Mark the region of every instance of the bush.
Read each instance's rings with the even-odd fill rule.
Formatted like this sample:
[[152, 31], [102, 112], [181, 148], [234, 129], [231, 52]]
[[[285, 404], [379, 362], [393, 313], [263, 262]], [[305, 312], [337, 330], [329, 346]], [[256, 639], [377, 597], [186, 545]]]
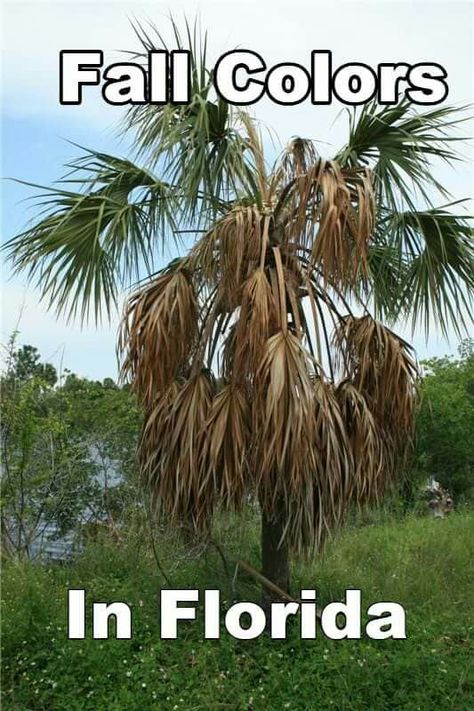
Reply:
[[421, 388], [421, 406], [416, 419], [416, 429], [417, 439], [415, 468], [419, 474], [426, 476], [433, 475], [443, 486], [451, 491], [457, 501], [464, 499], [472, 500], [474, 496], [474, 451], [472, 445], [474, 435], [474, 341], [466, 340], [460, 346], [458, 359], [448, 357], [431, 359], [423, 362], [424, 376]]

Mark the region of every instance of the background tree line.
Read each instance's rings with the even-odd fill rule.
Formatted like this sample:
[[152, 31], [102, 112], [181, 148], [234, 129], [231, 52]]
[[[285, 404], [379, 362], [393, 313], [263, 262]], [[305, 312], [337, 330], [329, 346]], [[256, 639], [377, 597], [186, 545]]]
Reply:
[[59, 376], [53, 365], [43, 362], [37, 349], [29, 344], [16, 348], [15, 335], [9, 343], [1, 384], [2, 425], [1, 430], [2, 466], [2, 535], [4, 548], [32, 557], [40, 551], [42, 537], [47, 533], [58, 538], [90, 528], [99, 523], [115, 529], [122, 524], [132, 503], [136, 507], [139, 494], [135, 476], [135, 450], [140, 417], [134, 398], [127, 387], [118, 387], [110, 377], [101, 382], [79, 377], [67, 370]]
[[454, 495], [455, 501], [474, 498], [474, 339], [464, 339], [459, 346], [457, 357], [430, 358], [422, 362], [423, 374], [420, 391], [420, 403], [416, 417], [416, 447], [413, 466], [415, 481], [425, 476], [432, 475]]

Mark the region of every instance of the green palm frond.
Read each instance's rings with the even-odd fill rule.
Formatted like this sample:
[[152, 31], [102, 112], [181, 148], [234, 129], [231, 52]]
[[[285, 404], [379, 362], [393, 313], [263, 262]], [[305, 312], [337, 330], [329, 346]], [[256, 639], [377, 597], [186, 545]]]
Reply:
[[474, 286], [474, 251], [473, 230], [466, 218], [461, 216], [452, 214], [444, 209], [436, 208], [430, 210], [406, 212], [394, 217], [394, 239], [405, 246], [407, 267], [403, 284], [402, 301], [407, 318], [411, 315], [414, 329], [421, 321], [427, 335], [431, 326], [437, 323], [443, 334], [447, 335], [449, 325], [453, 327], [458, 335], [472, 327], [472, 298]]
[[374, 315], [379, 319], [393, 324], [400, 315], [400, 306], [402, 289], [406, 276], [406, 263], [401, 259], [399, 250], [384, 237], [368, 247], [367, 264], [367, 275], [355, 285], [355, 298], [364, 305], [370, 302]]
[[436, 323], [445, 336], [452, 325], [458, 335], [469, 330], [468, 315], [471, 311], [474, 282], [474, 251], [473, 232], [469, 221], [465, 216], [453, 214], [448, 208], [454, 208], [454, 204], [419, 211], [389, 212], [379, 222], [378, 229], [368, 253], [369, 272], [366, 280], [359, 282], [358, 298], [371, 303], [377, 316], [392, 323], [398, 320], [412, 321], [413, 330], [421, 324], [427, 333]]
[[[31, 185], [43, 191], [34, 198], [41, 218], [32, 226], [6, 243], [5, 247], [17, 272], [23, 271], [39, 285], [43, 296], [60, 313], [66, 313], [70, 318], [79, 315], [84, 321], [90, 314], [90, 308], [93, 304], [96, 321], [100, 319], [103, 307], [108, 317], [116, 304], [119, 288], [138, 276], [143, 269], [152, 270], [159, 248], [175, 226], [174, 213], [175, 195], [171, 187], [128, 160], [88, 150], [79, 159], [69, 165], [70, 173], [54, 188]], [[77, 190], [68, 189], [77, 186]]]
[[468, 119], [463, 113], [464, 108], [441, 107], [417, 114], [407, 99], [395, 106], [381, 107], [374, 102], [366, 105], [359, 113], [349, 111], [349, 139], [335, 158], [343, 166], [355, 166], [368, 165], [374, 170], [379, 201], [395, 211], [405, 207], [414, 208], [417, 196], [430, 203], [432, 193], [437, 192], [446, 197], [449, 193], [433, 175], [432, 162], [435, 157], [451, 164], [460, 157], [452, 145], [463, 139], [451, 132]]
[[[160, 163], [165, 178], [175, 185], [179, 186], [186, 197], [186, 212], [189, 219], [207, 217], [209, 212], [216, 213], [219, 209], [221, 200], [231, 201], [243, 191], [255, 192], [254, 172], [248, 142], [240, 129], [239, 113], [213, 91], [212, 75], [207, 66], [207, 36], [202, 36], [197, 22], [192, 27], [185, 21], [185, 37], [171, 18], [171, 24], [174, 42], [173, 49], [189, 49], [191, 62], [191, 101], [185, 105], [168, 104], [163, 106], [151, 105], [135, 106], [130, 109], [125, 125], [126, 129], [133, 132], [139, 155], [143, 155], [154, 165]], [[167, 48], [166, 41], [154, 26], [147, 27], [140, 23], [135, 26], [135, 31], [145, 51], [135, 56], [145, 59], [150, 51]]]

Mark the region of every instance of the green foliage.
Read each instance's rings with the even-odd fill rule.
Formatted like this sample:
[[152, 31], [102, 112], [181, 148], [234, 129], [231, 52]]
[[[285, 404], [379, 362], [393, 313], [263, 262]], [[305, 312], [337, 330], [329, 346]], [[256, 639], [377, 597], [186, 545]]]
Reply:
[[417, 436], [416, 455], [416, 467], [427, 476], [431, 474], [457, 497], [473, 498], [474, 494], [474, 452], [473, 448], [474, 434], [474, 340], [465, 340], [460, 347], [458, 360], [450, 357], [428, 359], [422, 363], [425, 373], [421, 387], [421, 406], [416, 419]]
[[[1, 378], [1, 397], [2, 419], [1, 441], [3, 469], [2, 474], [2, 539], [7, 551], [31, 555], [32, 548], [50, 524], [54, 525], [57, 537], [77, 528], [85, 516], [119, 521], [124, 517], [127, 507], [137, 502], [138, 494], [134, 463], [135, 443], [139, 426], [139, 418], [134, 399], [127, 388], [119, 388], [111, 379], [95, 382], [69, 374], [62, 384], [56, 385], [57, 375], [53, 365], [41, 362], [37, 349], [27, 344], [17, 350], [12, 336], [6, 369]], [[122, 478], [117, 484], [117, 470]]]
[[453, 132], [466, 118], [459, 111], [447, 106], [439, 107], [418, 113], [413, 113], [408, 98], [393, 106], [381, 106], [375, 101], [364, 105], [359, 114], [349, 111], [349, 136], [347, 144], [342, 148], [337, 157], [342, 165], [356, 166], [361, 163], [374, 166], [377, 177], [377, 188], [385, 205], [395, 212], [407, 207], [416, 209], [416, 196], [421, 196], [430, 203], [430, 188], [446, 197], [448, 192], [436, 179], [430, 167], [432, 158], [436, 157], [450, 165], [461, 157], [453, 148], [453, 143], [463, 140]]
[[30, 555], [32, 546], [49, 524], [54, 523], [59, 534], [69, 531], [75, 524], [82, 511], [97, 494], [97, 486], [93, 481], [94, 468], [86, 445], [79, 440], [75, 441], [68, 436], [68, 428], [61, 414], [61, 398], [51, 383], [53, 371], [45, 364], [38, 363], [39, 358], [36, 349], [27, 346], [14, 353], [9, 368], [1, 382], [2, 429], [1, 434], [2, 460], [2, 540], [8, 551]]
[[16, 380], [23, 382], [32, 377], [37, 377], [48, 385], [54, 385], [57, 381], [57, 372], [53, 365], [49, 363], [42, 363], [40, 355], [36, 347], [29, 345], [24, 345], [20, 348], [13, 351], [7, 369], [7, 379]]
[[[63, 404], [63, 415], [68, 425], [70, 434], [76, 440], [85, 443], [93, 453], [98, 475], [102, 483], [100, 503], [96, 501], [97, 514], [106, 514], [108, 518], [118, 522], [123, 522], [129, 513], [129, 508], [136, 506], [140, 496], [138, 486], [136, 464], [136, 447], [140, 424], [140, 414], [135, 398], [128, 387], [120, 387], [109, 377], [100, 382], [81, 378], [69, 373], [60, 391]], [[120, 482], [117, 481], [116, 472], [120, 472]]]
[[446, 209], [433, 208], [422, 211], [394, 212], [385, 224], [384, 237], [388, 246], [395, 249], [399, 259], [401, 273], [404, 277], [398, 306], [402, 304], [408, 319], [411, 315], [413, 329], [421, 323], [428, 335], [431, 320], [435, 319], [446, 337], [448, 333], [448, 324], [460, 336], [470, 331], [466, 317], [470, 312], [470, 299], [473, 286], [472, 241], [472, 230], [468, 222], [462, 214], [454, 214]]
[[70, 318], [79, 315], [83, 320], [90, 316], [89, 309], [94, 304], [94, 319], [100, 320], [103, 310], [108, 318], [117, 300], [118, 288], [130, 279], [137, 279], [141, 269], [152, 271], [156, 254], [157, 234], [163, 234], [174, 227], [173, 212], [175, 208], [172, 189], [149, 171], [128, 160], [99, 152], [82, 149], [82, 155], [66, 167], [70, 170], [55, 188], [46, 188], [35, 199], [41, 217], [35, 225], [12, 240], [9, 247], [16, 252], [17, 268], [26, 270], [30, 279], [35, 280], [50, 303], [54, 303], [58, 313], [66, 313]]
[[[143, 534], [131, 537], [123, 549], [109, 544], [93, 545], [76, 564], [47, 570], [30, 564], [6, 565], [3, 592], [3, 708], [7, 711], [96, 711], [101, 708], [110, 711], [159, 709], [163, 711], [245, 711], [334, 709], [338, 711], [471, 711], [474, 692], [473, 625], [467, 612], [474, 607], [474, 515], [466, 512], [442, 521], [410, 518], [347, 531], [327, 547], [324, 557], [294, 569], [295, 589], [316, 587], [321, 605], [341, 597], [348, 587], [363, 588], [363, 608], [378, 600], [399, 600], [406, 608], [408, 640], [331, 641], [320, 635], [315, 641], [300, 641], [296, 624], [285, 641], [272, 641], [264, 637], [248, 643], [235, 640], [223, 631], [220, 641], [203, 640], [202, 609], [195, 623], [182, 622], [177, 641], [159, 639], [159, 589], [164, 585]], [[134, 637], [129, 641], [103, 640], [68, 640], [66, 632], [66, 588], [86, 587], [89, 600], [124, 600], [132, 605]], [[227, 579], [216, 551], [210, 548], [201, 558], [183, 552], [174, 539], [162, 535], [157, 542], [161, 560], [175, 587], [220, 587], [225, 607], [230, 603]], [[220, 522], [225, 549], [236, 550], [253, 564], [258, 560], [257, 519], [249, 516], [238, 533], [233, 520]], [[259, 588], [238, 576], [238, 594], [245, 599], [259, 600]]]

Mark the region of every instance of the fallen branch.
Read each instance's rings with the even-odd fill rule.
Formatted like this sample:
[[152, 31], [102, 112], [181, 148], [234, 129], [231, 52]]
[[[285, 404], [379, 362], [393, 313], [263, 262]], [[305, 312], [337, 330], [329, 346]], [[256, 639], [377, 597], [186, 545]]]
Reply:
[[[255, 578], [268, 589], [276, 594], [284, 600], [288, 602], [295, 602], [300, 605], [303, 601], [301, 599], [297, 599], [291, 596], [272, 582], [261, 573], [244, 561], [236, 559], [235, 558], [234, 563], [250, 575]], [[316, 615], [319, 620], [321, 619], [321, 609], [317, 607]]]

